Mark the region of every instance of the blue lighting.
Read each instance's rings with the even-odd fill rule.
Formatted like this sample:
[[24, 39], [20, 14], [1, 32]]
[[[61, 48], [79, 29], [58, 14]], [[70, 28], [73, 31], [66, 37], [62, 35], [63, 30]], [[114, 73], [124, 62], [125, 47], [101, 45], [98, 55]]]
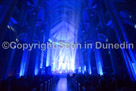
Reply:
[[[75, 68], [75, 59], [76, 49], [69, 48], [65, 48], [64, 45], [68, 43], [69, 44], [74, 43], [76, 40], [76, 38], [74, 38], [78, 36], [75, 36], [74, 36], [73, 32], [77, 31], [71, 24], [64, 20], [65, 21], [60, 22], [59, 24], [52, 28], [50, 33], [51, 37], [50, 37], [49, 41], [55, 43], [55, 48], [49, 48], [47, 52], [47, 55], [46, 66], [50, 66], [52, 67], [52, 71], [54, 72], [58, 71], [59, 72], [72, 72], [70, 71], [74, 72]], [[59, 47], [61, 46], [64, 48]], [[69, 36], [70, 35], [72, 36]]]
[[49, 53], [50, 55], [50, 49], [48, 49], [47, 52], [47, 56], [46, 63], [46, 67], [50, 66], [49, 65], [49, 59], [50, 61], [49, 57], [50, 59]]
[[38, 60], [39, 56], [38, 58], [38, 52], [37, 55], [35, 65], [35, 69], [34, 74], [37, 75], [38, 75], [39, 69]]
[[98, 74], [103, 75], [102, 64], [102, 60], [101, 55], [99, 51], [100, 50], [96, 50], [95, 52], [96, 56], [96, 60], [97, 72]]
[[88, 65], [87, 63], [88, 67], [88, 73], [91, 74], [92, 74], [91, 69], [91, 62], [90, 55], [92, 50], [89, 50], [88, 53]]
[[36, 68], [35, 69], [35, 75], [38, 75], [39, 70]]
[[[41, 55], [40, 66], [41, 70], [43, 67], [44, 56], [45, 52], [43, 51], [42, 51]], [[45, 37], [44, 35], [43, 42], [45, 42]]]
[[78, 72], [81, 73], [81, 67], [78, 67]]
[[136, 73], [136, 62], [134, 63], [132, 63], [133, 68], [135, 73]]
[[86, 72], [86, 66], [84, 66], [84, 72]]
[[49, 38], [49, 42], [52, 42], [51, 38], [50, 40]]
[[27, 54], [28, 56], [28, 50], [25, 50], [23, 53], [21, 64], [20, 72], [20, 76], [24, 76], [25, 74], [26, 67], [27, 61], [27, 56], [28, 58]]

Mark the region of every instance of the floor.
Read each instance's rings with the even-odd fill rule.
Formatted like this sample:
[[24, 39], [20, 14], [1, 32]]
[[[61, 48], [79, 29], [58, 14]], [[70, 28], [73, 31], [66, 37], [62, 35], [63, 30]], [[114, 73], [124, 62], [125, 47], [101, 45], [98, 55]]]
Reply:
[[67, 91], [67, 87], [68, 89], [67, 84], [67, 79], [65, 78], [60, 78], [57, 85], [56, 91]]
[[63, 77], [61, 77], [58, 82], [56, 86], [56, 87], [55, 91], [72, 91], [67, 81], [67, 78]]

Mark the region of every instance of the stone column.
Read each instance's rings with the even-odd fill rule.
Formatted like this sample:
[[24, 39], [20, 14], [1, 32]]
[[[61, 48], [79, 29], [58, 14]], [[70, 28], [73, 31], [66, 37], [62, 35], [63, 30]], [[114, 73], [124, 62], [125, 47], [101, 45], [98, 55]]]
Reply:
[[4, 11], [2, 15], [0, 15], [1, 19], [0, 20], [0, 32], [1, 30], [0, 39], [0, 44], [2, 42], [4, 35], [5, 30], [7, 26], [14, 11], [14, 9], [16, 5], [17, 0], [4, 0], [3, 3], [3, 9], [6, 3], [6, 5], [7, 5], [5, 9], [2, 11]]

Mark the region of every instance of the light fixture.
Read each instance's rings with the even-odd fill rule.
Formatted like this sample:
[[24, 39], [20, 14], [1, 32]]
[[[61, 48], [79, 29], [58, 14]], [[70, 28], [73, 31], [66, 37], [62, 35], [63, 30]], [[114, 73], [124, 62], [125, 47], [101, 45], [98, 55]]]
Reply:
[[136, 28], [136, 23], [134, 26], [135, 30]]
[[106, 42], [108, 42], [108, 39], [106, 39]]

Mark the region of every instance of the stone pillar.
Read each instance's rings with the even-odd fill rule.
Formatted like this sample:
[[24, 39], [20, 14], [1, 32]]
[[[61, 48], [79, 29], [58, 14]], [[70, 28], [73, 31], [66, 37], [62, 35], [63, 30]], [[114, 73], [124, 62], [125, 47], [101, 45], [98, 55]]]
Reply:
[[[124, 41], [129, 43], [129, 41], [126, 34], [126, 31], [120, 18], [119, 13], [116, 8], [113, 1], [109, 0], [104, 0], [104, 2], [109, 13], [114, 27], [115, 33], [116, 31], [116, 36], [118, 40], [119, 43], [124, 42]], [[122, 50], [120, 50], [122, 54], [122, 59], [124, 59], [124, 64], [127, 64], [123, 66], [126, 67], [128, 69], [128, 73], [131, 79], [134, 80], [135, 79], [136, 81], [136, 73], [134, 72], [134, 68], [132, 67], [132, 63], [135, 62], [136, 59], [135, 59], [133, 51], [131, 49], [125, 50], [120, 49]], [[130, 59], [127, 57], [130, 56]]]
[[0, 20], [0, 29], [1, 33], [0, 36], [0, 44], [2, 42], [4, 35], [5, 30], [7, 26], [14, 11], [14, 9], [16, 5], [17, 0], [4, 0], [3, 3], [4, 1], [3, 9], [5, 4], [6, 4], [6, 8], [2, 11], [4, 11], [2, 15], [0, 15], [1, 19]]
[[[36, 8], [34, 12], [32, 12], [32, 15], [30, 19], [30, 22], [28, 22], [29, 24], [30, 30], [29, 28], [28, 32], [29, 30], [27, 38], [27, 43], [33, 43], [34, 35], [35, 32], [37, 28], [36, 22], [37, 18], [37, 13], [38, 15], [37, 11], [38, 11]], [[21, 65], [20, 72], [20, 76], [21, 76], [27, 75], [27, 71], [28, 69], [29, 71], [28, 66], [30, 63], [29, 63], [31, 51], [25, 50], [23, 54]]]

